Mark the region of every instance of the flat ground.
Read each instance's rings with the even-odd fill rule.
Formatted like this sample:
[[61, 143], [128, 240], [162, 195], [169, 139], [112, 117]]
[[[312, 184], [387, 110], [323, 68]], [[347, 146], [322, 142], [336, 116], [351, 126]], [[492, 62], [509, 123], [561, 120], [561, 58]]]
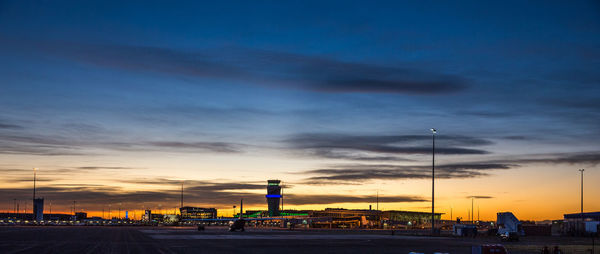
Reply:
[[[340, 230], [298, 230], [292, 231], [276, 229], [258, 229], [250, 228], [245, 232], [227, 232], [226, 228], [209, 228], [200, 232], [193, 228], [179, 227], [120, 227], [86, 226], [17, 226], [13, 227], [0, 227], [0, 253], [279, 253], [407, 253], [411, 252], [432, 253], [436, 252], [451, 253], [469, 253], [472, 245], [503, 243], [512, 254], [539, 253], [542, 246], [558, 246], [566, 253], [591, 253], [586, 250], [592, 249], [592, 240], [588, 238], [556, 237], [523, 237], [520, 242], [501, 243], [495, 237], [467, 238], [412, 236], [395, 234], [391, 236], [391, 231], [375, 230], [368, 231]], [[596, 253], [600, 253], [600, 248], [596, 247]]]

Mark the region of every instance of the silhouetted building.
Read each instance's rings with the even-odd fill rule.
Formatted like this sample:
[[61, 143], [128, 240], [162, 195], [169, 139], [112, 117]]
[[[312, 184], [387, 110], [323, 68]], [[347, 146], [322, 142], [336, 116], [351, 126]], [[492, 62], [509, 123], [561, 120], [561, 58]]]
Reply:
[[83, 212], [76, 212], [75, 215], [76, 220], [82, 220], [87, 218], [87, 213]]
[[[307, 217], [314, 211], [308, 210], [280, 210], [279, 216], [282, 217], [288, 217], [292, 216], [297, 217]], [[244, 218], [256, 218], [269, 217], [269, 212], [265, 210], [247, 210], [245, 211], [244, 212]], [[236, 215], [239, 216], [239, 213]]]
[[188, 206], [180, 208], [181, 218], [184, 219], [213, 219], [217, 218], [217, 209], [215, 208], [209, 208], [191, 207]]
[[587, 221], [600, 221], [600, 212], [588, 212], [584, 213], [580, 213], [564, 214], [564, 220], [567, 221], [582, 221], [580, 220]]
[[588, 233], [593, 233], [597, 234], [600, 226], [600, 212], [585, 212], [587, 213], [582, 213], [564, 214], [564, 222], [562, 226], [563, 234], [572, 235]]
[[[383, 211], [382, 214], [383, 219], [386, 220], [398, 222], [410, 222], [410, 224], [415, 225], [431, 223], [431, 213], [427, 212], [403, 211], [388, 210], [390, 211]], [[435, 218], [437, 221], [441, 220], [442, 213], [435, 213]]]
[[45, 220], [44, 219], [43, 213], [44, 199], [42, 198], [37, 198], [33, 199], [33, 214], [34, 220], [39, 221]]
[[280, 214], [280, 207], [281, 191], [280, 180], [268, 180], [267, 191], [266, 199], [267, 198], [269, 216], [273, 217], [274, 216], [279, 216]]
[[376, 210], [350, 209], [335, 208], [326, 208], [325, 210], [319, 211], [312, 211], [311, 216], [314, 217], [321, 217], [344, 218], [359, 218], [364, 216], [372, 220], [378, 220], [381, 216], [382, 211]]
[[[13, 213], [0, 213], [0, 219], [10, 219], [29, 220], [34, 221], [35, 219], [34, 214], [30, 213], [21, 213], [17, 214]], [[71, 214], [49, 214], [45, 213], [44, 215], [43, 213], [44, 220], [43, 218], [44, 221], [51, 220], [62, 220], [66, 221], [71, 220], [71, 219], [73, 215]]]

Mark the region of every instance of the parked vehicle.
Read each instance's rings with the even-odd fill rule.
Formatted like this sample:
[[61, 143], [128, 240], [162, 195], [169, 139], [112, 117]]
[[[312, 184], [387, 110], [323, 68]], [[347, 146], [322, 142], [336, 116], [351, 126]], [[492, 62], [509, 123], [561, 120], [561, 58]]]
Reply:
[[515, 232], [505, 232], [499, 235], [502, 241], [518, 241], [519, 239], [519, 235]]
[[508, 252], [504, 246], [499, 244], [492, 244], [490, 245], [472, 246], [472, 249], [471, 254], [508, 254]]

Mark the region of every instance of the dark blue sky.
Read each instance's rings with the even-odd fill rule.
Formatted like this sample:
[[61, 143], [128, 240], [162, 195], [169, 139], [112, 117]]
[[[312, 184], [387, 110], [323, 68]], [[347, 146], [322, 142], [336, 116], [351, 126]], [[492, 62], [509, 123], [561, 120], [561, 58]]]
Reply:
[[[371, 4], [364, 2], [229, 3], [221, 5], [143, 1], [128, 4], [105, 2], [45, 2], [27, 3], [8, 1], [1, 6], [0, 27], [2, 38], [2, 101], [5, 118], [15, 117], [20, 110], [78, 112], [120, 122], [119, 115], [144, 113], [152, 117], [158, 110], [176, 119], [181, 108], [215, 110], [204, 127], [221, 129], [224, 110], [261, 122], [250, 126], [267, 128], [280, 135], [285, 125], [299, 121], [306, 125], [298, 131], [310, 132], [318, 130], [363, 131], [371, 130], [397, 132], [407, 127], [411, 133], [432, 126], [452, 128], [452, 132], [477, 132], [483, 135], [501, 134], [530, 136], [536, 133], [583, 136], [598, 133], [599, 62], [600, 20], [598, 2], [510, 2], [482, 3], [478, 1], [453, 3], [420, 1]], [[262, 118], [274, 114], [269, 123], [264, 123]]]
[[438, 127], [443, 148], [447, 148], [448, 162], [495, 160], [501, 157], [531, 155], [560, 160], [573, 155], [588, 154], [584, 162], [598, 161], [600, 121], [600, 4], [596, 1], [289, 1], [246, 1], [211, 4], [195, 2], [137, 1], [1, 1], [0, 6], [0, 143], [2, 155], [38, 155], [49, 165], [60, 164], [56, 156], [85, 155], [110, 155], [123, 152], [138, 153], [167, 150], [174, 153], [258, 153], [274, 158], [289, 157], [343, 162], [370, 161], [385, 163], [396, 161], [426, 162], [429, 128]]

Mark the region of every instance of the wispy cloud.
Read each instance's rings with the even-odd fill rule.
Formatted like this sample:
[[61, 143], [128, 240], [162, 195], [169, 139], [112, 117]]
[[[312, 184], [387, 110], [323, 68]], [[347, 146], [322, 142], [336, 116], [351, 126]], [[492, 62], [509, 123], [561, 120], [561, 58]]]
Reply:
[[[69, 204], [76, 199], [79, 206], [88, 210], [101, 210], [110, 204], [114, 207], [118, 204], [122, 204], [123, 209], [139, 209], [143, 206], [156, 208], [159, 204], [163, 207], [175, 207], [179, 205], [180, 197], [179, 180], [156, 178], [145, 179], [123, 180], [125, 182], [141, 184], [163, 185], [152, 191], [129, 191], [119, 187], [94, 184], [46, 184], [38, 189], [38, 195], [55, 204]], [[265, 194], [266, 190], [266, 184], [237, 182], [185, 181], [184, 196], [184, 203], [222, 208], [228, 208], [233, 204], [237, 204], [243, 197], [245, 205], [254, 206], [266, 206]], [[340, 195], [323, 195], [297, 194], [288, 186], [289, 193], [285, 195], [285, 203], [293, 205], [306, 205], [317, 204], [322, 205], [342, 203], [365, 203], [374, 202], [374, 196]], [[30, 198], [31, 193], [29, 188], [1, 188], [0, 195], [21, 200]], [[427, 201], [423, 197], [395, 195], [379, 197], [379, 202], [387, 203], [404, 202], [418, 202]]]
[[188, 142], [166, 141], [159, 141], [155, 142], [149, 142], [149, 144], [157, 147], [172, 148], [183, 149], [204, 150], [213, 152], [226, 153], [236, 153], [241, 152], [241, 144], [237, 144], [222, 142]]
[[[293, 149], [299, 151], [305, 155], [325, 158], [364, 161], [408, 161], [408, 159], [395, 156], [401, 154], [407, 155], [414, 154], [427, 154], [431, 153], [431, 136], [425, 135], [352, 135], [325, 133], [303, 133], [292, 136], [282, 141]], [[490, 152], [480, 149], [468, 148], [472, 146], [481, 146], [493, 144], [491, 141], [473, 137], [440, 135], [435, 138], [439, 141], [435, 152], [439, 154], [454, 155], [486, 154]]]
[[[316, 175], [305, 179], [304, 183], [309, 184], [316, 184], [331, 183], [336, 184], [361, 183], [376, 180], [424, 179], [431, 178], [431, 166], [407, 166], [388, 164], [340, 164], [327, 168], [304, 171], [302, 174]], [[494, 163], [496, 164], [484, 163], [465, 163], [463, 164], [449, 164], [436, 166], [436, 177], [441, 179], [460, 178], [468, 178], [486, 176], [490, 170], [502, 170], [511, 168], [517, 165]]]
[[600, 164], [600, 152], [583, 152], [581, 153], [573, 153], [551, 154], [531, 155], [527, 158], [522, 158], [524, 157], [514, 159], [504, 160], [512, 163], [516, 163], [523, 164], [534, 163], [557, 164], [569, 164], [592, 165], [594, 166]]
[[465, 198], [470, 199], [491, 199], [495, 197], [491, 196], [477, 195], [476, 195], [474, 196], [468, 196]]
[[[293, 194], [285, 196], [285, 204], [301, 205], [305, 205], [310, 204], [315, 205], [343, 203], [375, 203], [375, 196], [340, 195], [302, 195]], [[428, 200], [421, 197], [413, 196], [409, 196], [395, 195], [393, 196], [380, 196], [377, 200], [381, 203], [390, 203], [413, 202], [423, 202]]]
[[[393, 164], [356, 164], [348, 163], [334, 165], [318, 169], [304, 171], [297, 174], [304, 174], [313, 175], [304, 180], [304, 184], [359, 184], [374, 180], [427, 179], [431, 177], [431, 165], [422, 165], [412, 166]], [[489, 176], [492, 171], [512, 169], [532, 164], [566, 164], [589, 165], [594, 166], [600, 164], [600, 153], [596, 152], [590, 152], [586, 153], [558, 154], [551, 154], [531, 155], [526, 158], [492, 159], [486, 161], [446, 164], [436, 165], [436, 178], [443, 179], [468, 178]]]
[[72, 60], [112, 68], [143, 72], [151, 72], [172, 75], [183, 75], [202, 78], [214, 78], [241, 81], [265, 86], [298, 89], [320, 92], [353, 93], [393, 93], [416, 94], [446, 94], [466, 89], [466, 80], [457, 76], [430, 71], [414, 70], [405, 68], [364, 63], [345, 62], [333, 58], [246, 48], [201, 49], [196, 51], [186, 51], [146, 46], [82, 44], [73, 42], [12, 40], [4, 38], [0, 44], [19, 50], [31, 50]]
[[7, 129], [18, 130], [25, 129], [24, 126], [19, 125], [5, 122], [5, 121], [0, 120], [0, 129]]
[[116, 141], [110, 141], [118, 137], [109, 137], [101, 139], [87, 136], [83, 138], [56, 135], [48, 136], [44, 135], [23, 133], [19, 134], [10, 134], [0, 133], [0, 154], [23, 154], [53, 156], [54, 155], [68, 156], [75, 155], [94, 155], [84, 150], [86, 148], [95, 148], [120, 151], [155, 151], [198, 152], [221, 153], [238, 153], [242, 152], [246, 145], [238, 143], [223, 142], [191, 141], [162, 140]]

